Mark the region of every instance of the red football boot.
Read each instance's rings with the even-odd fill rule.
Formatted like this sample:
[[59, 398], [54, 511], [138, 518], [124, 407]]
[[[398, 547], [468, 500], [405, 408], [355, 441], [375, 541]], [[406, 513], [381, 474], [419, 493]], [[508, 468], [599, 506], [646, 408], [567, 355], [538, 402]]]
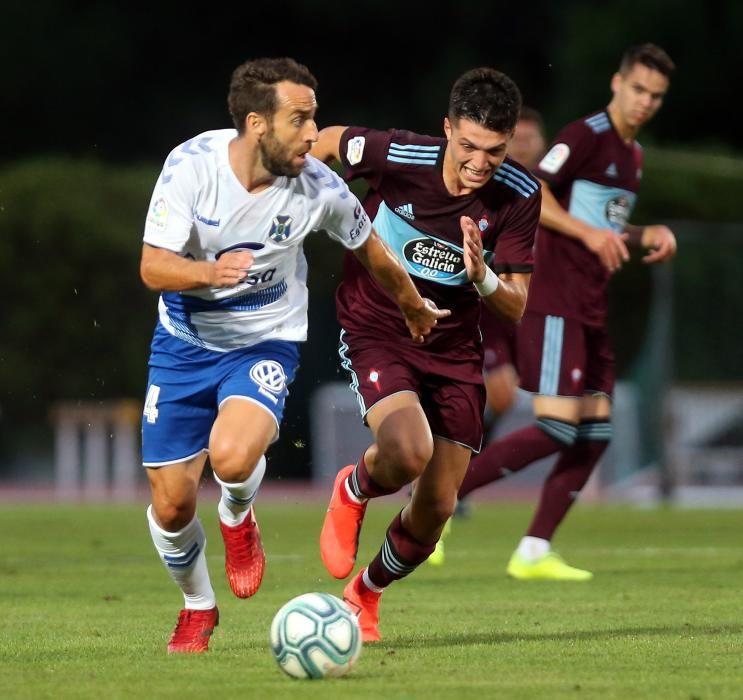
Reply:
[[219, 614], [218, 607], [207, 610], [198, 610], [184, 609], [180, 611], [177, 623], [167, 646], [168, 653], [203, 653], [208, 651], [209, 640], [215, 628], [219, 622]]
[[255, 517], [252, 505], [246, 519], [240, 525], [233, 527], [226, 525], [220, 520], [220, 527], [225, 546], [225, 568], [228, 581], [233, 592], [238, 598], [246, 598], [255, 594], [259, 589], [265, 569], [265, 555], [262, 545], [258, 526]]

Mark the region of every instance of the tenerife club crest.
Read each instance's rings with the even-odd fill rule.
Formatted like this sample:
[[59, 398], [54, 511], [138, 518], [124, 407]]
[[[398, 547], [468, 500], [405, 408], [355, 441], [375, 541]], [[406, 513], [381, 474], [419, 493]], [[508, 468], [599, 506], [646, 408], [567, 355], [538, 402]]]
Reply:
[[291, 216], [279, 214], [273, 218], [271, 228], [269, 232], [269, 238], [278, 243], [287, 239], [291, 232], [291, 225], [293, 220]]

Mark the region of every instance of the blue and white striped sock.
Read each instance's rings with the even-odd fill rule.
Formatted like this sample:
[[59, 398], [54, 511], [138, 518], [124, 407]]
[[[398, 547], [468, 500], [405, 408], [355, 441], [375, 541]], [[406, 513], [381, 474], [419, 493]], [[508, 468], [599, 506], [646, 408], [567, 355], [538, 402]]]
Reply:
[[216, 597], [210, 582], [205, 555], [206, 539], [204, 531], [197, 516], [187, 525], [178, 532], [167, 532], [156, 523], [150, 505], [147, 510], [147, 517], [154, 546], [167, 570], [184, 595], [185, 609], [206, 610], [216, 607]]
[[255, 498], [266, 471], [266, 461], [264, 455], [259, 460], [253, 472], [244, 482], [230, 483], [222, 481], [215, 473], [214, 478], [221, 488], [222, 494], [218, 507], [219, 516], [224, 524], [233, 527], [240, 525], [244, 521]]

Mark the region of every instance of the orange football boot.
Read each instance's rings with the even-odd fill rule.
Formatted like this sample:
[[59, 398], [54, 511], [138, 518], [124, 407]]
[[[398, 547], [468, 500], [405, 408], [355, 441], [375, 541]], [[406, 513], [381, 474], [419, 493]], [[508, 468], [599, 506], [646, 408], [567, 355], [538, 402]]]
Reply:
[[378, 627], [379, 621], [379, 602], [381, 594], [368, 589], [363, 582], [362, 578], [365, 568], [355, 576], [346, 586], [343, 592], [343, 599], [357, 617], [361, 629], [363, 642], [373, 642], [381, 639]]
[[346, 490], [345, 482], [356, 466], [352, 464], [341, 469], [336, 476], [330, 501], [325, 517], [320, 535], [320, 548], [322, 561], [330, 574], [339, 579], [346, 578], [352, 571], [356, 561], [360, 531], [368, 501], [357, 503], [350, 498]]

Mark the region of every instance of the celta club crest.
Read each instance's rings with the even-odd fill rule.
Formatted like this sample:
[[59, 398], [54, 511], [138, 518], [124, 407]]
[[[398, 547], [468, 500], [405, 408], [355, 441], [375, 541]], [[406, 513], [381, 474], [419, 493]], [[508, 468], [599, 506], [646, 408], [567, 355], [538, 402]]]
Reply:
[[271, 228], [269, 232], [269, 238], [276, 242], [281, 242], [287, 239], [292, 231], [290, 229], [293, 218], [288, 215], [282, 215], [280, 214], [273, 218]]

